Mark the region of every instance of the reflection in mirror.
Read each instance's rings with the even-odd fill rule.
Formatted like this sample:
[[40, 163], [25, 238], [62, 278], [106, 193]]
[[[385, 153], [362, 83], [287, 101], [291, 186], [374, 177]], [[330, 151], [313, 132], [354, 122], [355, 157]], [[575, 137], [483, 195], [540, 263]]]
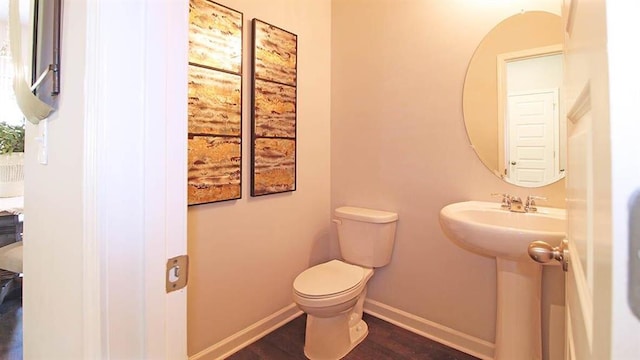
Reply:
[[[0, 0], [0, 198], [18, 198], [23, 195], [24, 189], [24, 155], [25, 123], [23, 114], [18, 103], [18, 97], [14, 89], [15, 79], [30, 79], [32, 54], [31, 46], [15, 46], [23, 43], [30, 45], [33, 32], [33, 4], [31, 0], [17, 2], [6, 0]], [[15, 229], [9, 232], [15, 234], [21, 234], [21, 215], [15, 215], [10, 218], [16, 224]], [[22, 207], [21, 200], [11, 200], [15, 202], [17, 210]], [[16, 235], [13, 241], [18, 240], [20, 236]], [[22, 58], [28, 60], [23, 62]]]
[[562, 47], [563, 36], [560, 16], [545, 12], [535, 11], [512, 16], [499, 24], [486, 35], [474, 53], [468, 68], [464, 86], [463, 99], [464, 120], [470, 142], [481, 160], [494, 174], [512, 184], [527, 187], [538, 187], [547, 185], [564, 178], [565, 150], [563, 143], [566, 131], [565, 112], [562, 99], [562, 80], [563, 76]]
[[[16, 126], [24, 126], [24, 119], [22, 114], [16, 103], [16, 98], [13, 89], [14, 67], [11, 55], [9, 37], [9, 0], [0, 0], [0, 122]], [[32, 59], [32, 41], [34, 22], [32, 1], [20, 1], [19, 6], [21, 30], [22, 52], [22, 59]], [[24, 61], [24, 74], [32, 74], [31, 61]]]

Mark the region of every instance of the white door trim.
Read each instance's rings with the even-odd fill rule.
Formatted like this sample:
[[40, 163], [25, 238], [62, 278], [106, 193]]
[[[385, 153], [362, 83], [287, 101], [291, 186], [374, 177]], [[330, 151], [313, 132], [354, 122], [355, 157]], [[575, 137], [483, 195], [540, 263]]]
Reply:
[[104, 104], [103, 87], [100, 71], [102, 67], [102, 52], [103, 48], [99, 45], [101, 20], [98, 0], [87, 1], [86, 16], [86, 56], [85, 77], [87, 85], [85, 105], [84, 152], [83, 166], [84, 174], [84, 202], [83, 211], [84, 219], [82, 252], [83, 256], [83, 355], [85, 359], [96, 358], [107, 358], [103, 352], [106, 347], [103, 343], [108, 341], [103, 335], [103, 327], [102, 308], [104, 300], [104, 292], [102, 278], [104, 249], [101, 249], [101, 236], [98, 229], [99, 220], [98, 181], [100, 146], [105, 140], [99, 138], [102, 133], [100, 126], [105, 120], [101, 118], [103, 114], [100, 110]]
[[174, 255], [186, 253], [186, 126], [188, 19], [188, 2], [131, 0], [125, 3], [90, 0], [86, 2], [86, 42], [84, 163], [83, 304], [83, 358], [123, 358], [186, 359], [186, 289], [167, 295], [164, 290], [164, 271], [166, 259]]
[[145, 359], [187, 359], [186, 318], [186, 288], [169, 294], [165, 293], [164, 273], [167, 259], [187, 253], [187, 236], [186, 231], [187, 209], [187, 116], [188, 82], [187, 78], [188, 56], [188, 32], [189, 16], [188, 1], [170, 1], [166, 2], [147, 2], [146, 17], [145, 85], [145, 187], [145, 317]]

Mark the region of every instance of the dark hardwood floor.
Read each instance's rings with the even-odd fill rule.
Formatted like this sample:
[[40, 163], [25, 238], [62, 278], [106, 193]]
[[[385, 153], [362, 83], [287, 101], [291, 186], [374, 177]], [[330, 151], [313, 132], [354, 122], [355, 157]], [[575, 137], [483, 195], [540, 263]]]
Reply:
[[[477, 360], [477, 358], [448, 347], [408, 331], [369, 315], [365, 313], [364, 318], [369, 327], [369, 334], [366, 339], [346, 356], [344, 360]], [[271, 333], [228, 358], [230, 360], [306, 360], [303, 351], [306, 315], [302, 315], [275, 331]], [[6, 298], [0, 306], [0, 360], [17, 360], [22, 359], [22, 298], [14, 295]]]
[[[346, 356], [345, 360], [447, 360], [477, 360], [477, 358], [451, 348], [398, 327], [375, 317], [365, 314], [364, 319], [370, 328], [367, 338]], [[302, 360], [306, 359], [303, 352], [306, 315], [302, 315], [275, 331], [229, 357], [228, 360]]]
[[0, 359], [5, 360], [20, 360], [23, 358], [22, 323], [22, 304], [21, 289], [12, 289], [3, 300], [0, 305]]

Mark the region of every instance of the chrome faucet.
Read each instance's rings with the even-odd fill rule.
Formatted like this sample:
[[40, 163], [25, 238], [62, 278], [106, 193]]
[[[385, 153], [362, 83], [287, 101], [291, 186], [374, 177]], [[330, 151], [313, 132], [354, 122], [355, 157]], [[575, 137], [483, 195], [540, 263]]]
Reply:
[[509, 210], [513, 212], [517, 212], [522, 213], [526, 212], [526, 210], [520, 197], [516, 196], [511, 196], [510, 206]]
[[511, 195], [504, 193], [493, 193], [490, 195], [496, 197], [500, 197], [502, 198], [501, 205], [501, 209], [508, 210], [510, 210], [511, 206]]
[[507, 210], [509, 211], [522, 213], [529, 212], [537, 212], [535, 200], [546, 200], [546, 198], [544, 197], [528, 195], [525, 204], [520, 197], [503, 193], [492, 193], [491, 196], [498, 196], [502, 198], [501, 205], [501, 209]]
[[537, 208], [536, 205], [535, 200], [547, 200], [547, 198], [539, 196], [529, 195], [528, 195], [526, 200], [525, 207], [525, 211], [528, 212], [537, 212]]

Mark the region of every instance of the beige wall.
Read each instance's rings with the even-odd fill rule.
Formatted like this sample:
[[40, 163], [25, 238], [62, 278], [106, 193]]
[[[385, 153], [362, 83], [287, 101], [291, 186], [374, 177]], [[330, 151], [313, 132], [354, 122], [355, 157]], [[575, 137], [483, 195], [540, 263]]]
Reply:
[[[244, 13], [245, 39], [243, 199], [236, 201], [190, 207], [188, 215], [189, 250], [191, 269], [188, 302], [188, 352], [192, 356], [291, 304], [291, 283], [298, 273], [309, 266], [339, 255], [335, 233], [329, 223], [331, 208], [346, 204], [398, 211], [400, 218], [392, 264], [377, 270], [369, 288], [372, 299], [486, 341], [493, 342], [495, 310], [495, 261], [461, 250], [444, 237], [438, 224], [438, 212], [445, 204], [468, 199], [491, 200], [490, 192], [509, 192], [523, 197], [530, 193], [550, 197], [549, 205], [564, 206], [564, 188], [560, 185], [538, 189], [523, 189], [504, 183], [487, 170], [470, 147], [462, 119], [462, 87], [468, 62], [480, 40], [495, 24], [521, 10], [515, 6], [470, 4], [466, 1], [400, 0], [301, 1], [287, 0], [260, 2], [249, 0], [229, 0], [221, 3]], [[298, 136], [298, 190], [292, 193], [255, 198], [249, 197], [250, 80], [249, 69], [250, 20], [255, 17], [296, 33], [299, 41]], [[557, 284], [563, 277], [558, 271], [545, 272], [545, 280]], [[562, 290], [556, 287], [544, 300], [556, 304]]]
[[[189, 207], [188, 213], [188, 252], [190, 256], [190, 279], [188, 295], [188, 353], [193, 355], [285, 307], [292, 303], [291, 293], [293, 280], [303, 269], [327, 259], [329, 254], [330, 166], [330, 1], [271, 0], [267, 1], [243, 0], [227, 0], [219, 2], [244, 13], [243, 164], [243, 179], [242, 200]], [[250, 138], [250, 22], [254, 17], [298, 34], [298, 85], [297, 134], [298, 138], [297, 161], [297, 192], [251, 198], [249, 194]]]
[[[487, 32], [502, 20], [520, 11], [520, 6], [535, 3], [523, 1], [518, 3], [423, 0], [355, 0], [345, 1], [333, 0], [332, 5], [332, 54], [331, 161], [332, 207], [348, 204], [397, 211], [399, 216], [395, 248], [391, 264], [377, 270], [370, 283], [368, 296], [374, 300], [486, 341], [494, 342], [496, 298], [495, 261], [460, 249], [445, 238], [439, 226], [438, 213], [445, 204], [465, 200], [492, 200], [491, 192], [506, 192], [521, 196], [532, 194], [548, 196], [550, 205], [564, 206], [564, 187], [560, 185], [537, 189], [519, 188], [501, 181], [482, 164], [469, 144], [462, 117], [462, 89], [468, 63], [476, 47]], [[545, 272], [547, 313], [551, 304], [561, 302], [561, 273], [554, 269]], [[332, 252], [337, 257], [335, 234], [332, 230]]]

